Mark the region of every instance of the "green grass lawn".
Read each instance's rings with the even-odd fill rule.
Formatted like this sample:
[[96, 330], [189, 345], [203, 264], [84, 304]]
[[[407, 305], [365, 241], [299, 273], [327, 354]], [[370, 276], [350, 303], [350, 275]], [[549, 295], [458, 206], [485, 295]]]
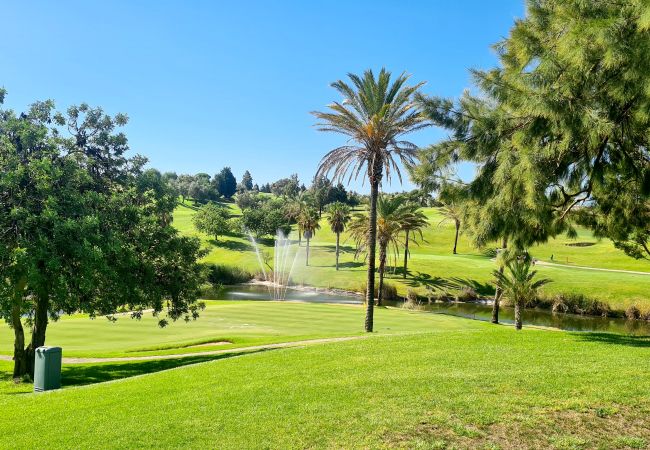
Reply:
[[[0, 448], [132, 448], [136, 447], [243, 448], [363, 448], [392, 447], [417, 448], [646, 448], [650, 443], [650, 366], [646, 363], [650, 340], [609, 334], [579, 333], [526, 329], [518, 333], [511, 328], [448, 316], [381, 308], [376, 319], [381, 331], [366, 339], [260, 352], [248, 355], [213, 358], [212, 362], [195, 355], [189, 361], [203, 363], [106, 383], [72, 387], [43, 394], [20, 394], [19, 388], [2, 390], [0, 405], [5, 414], [0, 415]], [[239, 315], [230, 308], [242, 304], [250, 321], [291, 337], [313, 327], [316, 334], [357, 334], [364, 314], [360, 307], [332, 305], [230, 302], [214, 309], [229, 322]], [[174, 361], [64, 366], [64, 383], [76, 385], [170, 368], [181, 364]], [[59, 322], [61, 339], [78, 318]], [[182, 330], [174, 325], [165, 331], [183, 341]], [[94, 335], [87, 347], [103, 352]], [[151, 328], [146, 324], [140, 324], [140, 340]]]
[[[65, 317], [48, 325], [47, 334], [47, 345], [62, 346], [66, 357], [114, 357], [188, 353], [271, 343], [363, 334], [363, 309], [359, 306], [341, 306], [326, 304], [308, 304], [289, 302], [245, 301], [207, 301], [207, 306], [198, 320], [189, 322], [179, 321], [161, 329], [157, 324], [157, 319], [146, 313], [140, 322], [124, 315], [114, 323], [103, 318], [91, 319], [83, 316]], [[383, 334], [426, 331], [431, 325], [427, 316], [404, 310], [391, 311], [387, 309], [378, 309], [376, 332]], [[9, 355], [13, 352], [13, 331], [3, 323], [0, 327], [0, 354]], [[231, 345], [197, 346], [191, 345], [228, 341]]]
[[[404, 281], [400, 273], [388, 276], [390, 282], [396, 285], [400, 294], [404, 295], [409, 288], [423, 294], [427, 285], [434, 286], [447, 281], [461, 282], [474, 286], [481, 294], [489, 294], [492, 289], [494, 262], [478, 250], [470, 246], [467, 238], [461, 235], [457, 255], [452, 254], [454, 227], [449, 223], [441, 223], [442, 218], [436, 208], [424, 208], [431, 224], [424, 233], [424, 241], [418, 246], [412, 246], [412, 256], [409, 263], [410, 274]], [[609, 303], [612, 309], [621, 311], [635, 303], [643, 309], [650, 309], [650, 276], [610, 272], [602, 272], [570, 268], [537, 266], [540, 275], [554, 280], [544, 290], [548, 293], [581, 293]], [[365, 268], [362, 260], [354, 260], [354, 245], [345, 233], [342, 237], [341, 271], [334, 271], [334, 237], [324, 217], [313, 241], [309, 267], [305, 267], [304, 246], [300, 252], [293, 278], [295, 282], [322, 287], [333, 287], [361, 291], [364, 282]], [[650, 262], [632, 259], [614, 247], [610, 240], [597, 240], [588, 230], [579, 229], [578, 238], [572, 239], [562, 236], [531, 249], [531, 253], [538, 259], [548, 262], [553, 254], [553, 262], [570, 266], [585, 266], [650, 272]], [[240, 266], [255, 272], [259, 270], [256, 257], [247, 238], [238, 236], [221, 237], [218, 242], [197, 232], [192, 225], [193, 208], [180, 205], [175, 212], [174, 225], [184, 233], [201, 237], [210, 252], [205, 260], [209, 262]], [[266, 252], [273, 253], [271, 242], [264, 241], [260, 244]], [[240, 213], [236, 205], [230, 204], [234, 214]], [[397, 266], [401, 268], [402, 260], [400, 256]]]

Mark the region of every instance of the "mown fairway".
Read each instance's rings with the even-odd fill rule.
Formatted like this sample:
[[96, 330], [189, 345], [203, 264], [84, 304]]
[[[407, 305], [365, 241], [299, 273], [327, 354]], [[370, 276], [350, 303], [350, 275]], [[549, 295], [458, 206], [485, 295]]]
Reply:
[[[457, 255], [452, 255], [454, 229], [452, 223], [446, 222], [441, 224], [442, 218], [436, 208], [425, 208], [430, 225], [424, 234], [424, 242], [411, 247], [412, 254], [409, 263], [409, 276], [404, 281], [400, 272], [387, 276], [403, 296], [409, 287], [423, 294], [426, 286], [438, 286], [448, 281], [461, 282], [474, 286], [479, 293], [488, 294], [492, 291], [494, 263], [490, 257], [471, 247], [467, 238], [461, 235]], [[650, 308], [650, 276], [539, 265], [537, 268], [541, 276], [550, 278], [554, 281], [543, 289], [548, 293], [580, 293], [608, 302], [613, 309], [623, 310], [632, 303], [646, 309]], [[304, 265], [304, 246], [301, 252], [294, 273], [294, 282], [317, 286], [362, 290], [365, 273], [364, 259], [354, 260], [354, 243], [344, 234], [342, 238], [341, 271], [334, 271], [334, 252], [335, 236], [330, 230], [324, 216], [313, 241], [309, 268]], [[635, 260], [614, 247], [610, 240], [597, 240], [588, 230], [580, 229], [576, 240], [562, 235], [546, 244], [531, 248], [532, 255], [542, 261], [572, 266], [580, 266], [650, 272], [650, 264], [644, 260]], [[195, 231], [191, 219], [195, 209], [187, 206], [179, 206], [175, 212], [174, 225], [183, 232], [201, 237], [210, 252], [205, 261], [241, 266], [253, 271], [259, 270], [256, 258], [248, 239], [240, 236], [222, 236], [218, 242]], [[271, 240], [260, 243], [265, 252], [273, 253]], [[397, 267], [401, 269], [403, 256], [399, 255]], [[233, 214], [240, 214], [238, 208], [231, 204]]]
[[[327, 447], [342, 448], [394, 447], [417, 448], [523, 448], [643, 448], [650, 443], [649, 401], [650, 365], [645, 363], [650, 340], [613, 335], [525, 329], [517, 334], [512, 328], [445, 316], [388, 309], [379, 311], [377, 322], [382, 331], [364, 339], [263, 352], [218, 360], [139, 377], [41, 394], [0, 395], [0, 448], [130, 448], [134, 447], [249, 448]], [[278, 338], [296, 334], [312, 325], [318, 332], [355, 334], [360, 328], [363, 311], [359, 307], [249, 302], [241, 304], [253, 325], [275, 329]], [[172, 367], [181, 363], [153, 366], [151, 362], [133, 362], [121, 364], [64, 366], [64, 379], [70, 385], [110, 379], [109, 372], [126, 376]], [[225, 320], [235, 322], [238, 314], [231, 311], [238, 303], [231, 302], [215, 308]], [[67, 339], [66, 328], [78, 318], [56, 324], [61, 340]], [[182, 341], [180, 323], [162, 331]], [[88, 354], [98, 350], [99, 334], [87, 340]], [[152, 330], [148, 323], [139, 324], [139, 340]], [[53, 336], [48, 343], [60, 344]]]

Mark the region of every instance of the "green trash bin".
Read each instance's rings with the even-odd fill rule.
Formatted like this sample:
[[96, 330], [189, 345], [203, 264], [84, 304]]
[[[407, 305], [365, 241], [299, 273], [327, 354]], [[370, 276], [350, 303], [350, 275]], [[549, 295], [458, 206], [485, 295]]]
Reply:
[[62, 352], [61, 347], [50, 347], [44, 346], [37, 348], [35, 352], [34, 387], [34, 392], [41, 392], [60, 388], [61, 384], [61, 374]]

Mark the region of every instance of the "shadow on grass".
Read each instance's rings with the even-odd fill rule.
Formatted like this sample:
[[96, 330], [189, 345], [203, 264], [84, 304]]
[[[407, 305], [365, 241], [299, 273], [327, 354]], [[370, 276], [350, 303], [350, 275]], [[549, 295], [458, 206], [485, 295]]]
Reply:
[[477, 280], [458, 278], [460, 277], [455, 277], [450, 279], [451, 283], [453, 283], [457, 288], [468, 287], [474, 290], [478, 294], [482, 296], [493, 296], [495, 293], [495, 286], [487, 282], [485, 283], [481, 283]]
[[237, 352], [215, 355], [204, 355], [190, 356], [179, 358], [155, 360], [102, 363], [76, 364], [64, 365], [62, 369], [62, 378], [61, 382], [63, 387], [87, 385], [146, 374], [199, 363], [230, 358], [238, 356], [269, 351], [275, 349], [261, 349], [256, 351]]
[[429, 273], [417, 272], [413, 273], [409, 272], [410, 277], [406, 278], [405, 283], [407, 286], [414, 287], [424, 287], [433, 291], [440, 290], [457, 289], [459, 286], [448, 279], [440, 277], [432, 277]]
[[650, 336], [638, 336], [624, 335], [611, 333], [589, 332], [576, 334], [578, 338], [584, 341], [590, 342], [603, 343], [633, 347], [650, 348]]
[[[339, 247], [339, 250], [341, 254], [348, 253], [355, 253], [356, 249], [352, 246], [348, 245], [342, 245], [342, 243]], [[336, 251], [336, 245], [319, 245], [318, 248], [328, 252], [333, 253]]]
[[249, 244], [244, 242], [229, 240], [216, 240], [212, 239], [208, 242], [214, 246], [234, 251], [241, 251], [239, 252], [248, 251], [252, 251], [253, 247]]

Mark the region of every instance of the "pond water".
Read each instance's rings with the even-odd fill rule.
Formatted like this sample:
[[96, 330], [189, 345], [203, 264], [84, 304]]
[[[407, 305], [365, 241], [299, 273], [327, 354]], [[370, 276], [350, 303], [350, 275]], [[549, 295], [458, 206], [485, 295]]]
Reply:
[[[558, 313], [540, 309], [526, 309], [523, 313], [524, 324], [556, 328], [569, 331], [598, 332], [607, 332], [643, 336], [650, 336], [650, 322], [642, 321]], [[429, 305], [420, 305], [422, 310], [434, 313], [446, 314], [478, 320], [490, 321], [492, 306], [484, 303], [436, 303]], [[361, 304], [363, 299], [359, 296], [303, 289], [287, 289], [286, 300], [320, 303]], [[227, 286], [220, 291], [219, 299], [242, 300], [270, 300], [272, 297], [267, 286], [251, 284]], [[500, 310], [500, 322], [505, 323], [514, 323], [514, 309], [503, 306]], [[402, 302], [391, 302], [390, 306], [401, 306]]]

